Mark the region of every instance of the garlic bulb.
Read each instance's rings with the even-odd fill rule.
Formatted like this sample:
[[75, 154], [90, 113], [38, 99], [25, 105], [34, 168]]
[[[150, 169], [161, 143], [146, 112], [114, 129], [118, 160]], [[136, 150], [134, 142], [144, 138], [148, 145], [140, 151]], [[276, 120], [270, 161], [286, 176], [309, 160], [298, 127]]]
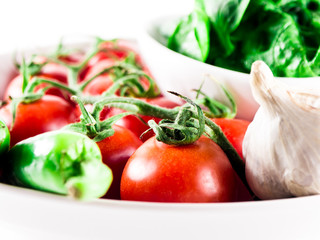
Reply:
[[260, 106], [255, 116], [246, 133], [243, 144], [244, 157], [246, 160], [246, 176], [249, 184], [253, 192], [261, 199], [271, 199], [318, 194], [320, 193], [320, 96], [307, 93], [298, 92], [291, 89], [279, 80], [275, 79], [271, 71], [266, 64], [261, 61], [257, 61], [252, 65], [251, 76], [251, 86], [253, 95]]

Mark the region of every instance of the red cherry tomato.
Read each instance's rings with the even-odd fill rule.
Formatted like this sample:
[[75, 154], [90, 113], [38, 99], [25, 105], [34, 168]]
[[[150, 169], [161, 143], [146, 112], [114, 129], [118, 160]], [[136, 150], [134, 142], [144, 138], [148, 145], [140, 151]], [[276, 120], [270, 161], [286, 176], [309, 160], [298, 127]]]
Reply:
[[[63, 83], [67, 83], [67, 68], [64, 66], [60, 65], [56, 63], [48, 63], [42, 67], [40, 73], [36, 74], [35, 76], [37, 77], [59, 82]], [[4, 97], [5, 101], [9, 99], [9, 96], [14, 98], [16, 97], [20, 97], [22, 94], [22, 90], [23, 78], [21, 74], [19, 74], [19, 75], [12, 79], [9, 83], [5, 91]], [[66, 94], [61, 90], [57, 88], [51, 88], [46, 91], [46, 94], [59, 96], [63, 98], [65, 98]], [[45, 59], [44, 57], [39, 56], [35, 58], [35, 62], [40, 63], [46, 60]], [[41, 89], [48, 85], [46, 84], [40, 84], [34, 89], [36, 90]]]
[[[88, 76], [88, 72], [92, 71], [91, 68], [95, 68], [95, 73], [98, 73], [96, 65], [100, 65], [100, 62], [112, 62], [112, 65], [116, 63], [117, 61], [121, 61], [125, 60], [126, 57], [128, 57], [130, 52], [133, 52], [135, 55], [135, 61], [141, 68], [144, 72], [150, 76], [151, 76], [149, 69], [146, 66], [142, 60], [141, 57], [136, 50], [136, 46], [133, 45], [135, 44], [126, 40], [125, 40], [120, 39], [115, 42], [111, 42], [109, 41], [105, 42], [100, 45], [100, 51], [94, 56], [90, 59], [86, 67], [81, 74], [81, 80], [86, 79]], [[100, 71], [104, 69], [100, 67], [98, 70]], [[144, 83], [147, 80], [143, 80]], [[105, 66], [105, 68], [107, 67], [109, 66]]]
[[[108, 89], [113, 83], [112, 79], [111, 78], [108, 73], [103, 74], [98, 76], [87, 85], [83, 91], [84, 95], [100, 95]], [[110, 67], [114, 65], [114, 61], [112, 60], [102, 60], [104, 61], [97, 62], [97, 64], [93, 66], [88, 70], [84, 79], [87, 80], [93, 77], [97, 74], [105, 69]]]
[[108, 58], [122, 60], [126, 58], [130, 52], [136, 53], [135, 54], [136, 58], [140, 56], [139, 55], [135, 49], [134, 43], [123, 39], [119, 39], [115, 42], [106, 41], [100, 45], [101, 52], [105, 53], [104, 54], [99, 56], [103, 58]]
[[110, 42], [105, 42], [100, 45], [100, 51], [95, 54], [88, 62], [86, 66], [80, 75], [80, 80], [87, 79], [91, 77], [104, 69], [109, 67], [115, 64], [117, 60], [118, 61], [121, 61], [125, 59], [128, 55], [128, 53], [129, 49], [124, 47], [119, 47], [119, 46], [115, 48], [115, 44]]
[[90, 67], [87, 72], [85, 76], [85, 79], [87, 79], [91, 78], [100, 72], [114, 65], [115, 63], [115, 61], [111, 59], [102, 59], [104, 60], [96, 61], [95, 64]]
[[[152, 75], [149, 69], [144, 62], [141, 57], [137, 50], [136, 51], [137, 47], [134, 42], [130, 42], [126, 40], [120, 39], [118, 39], [116, 43], [116, 44], [110, 42], [106, 42], [102, 44], [101, 48], [112, 53], [111, 55], [115, 57], [119, 60], [123, 60], [128, 56], [131, 51], [135, 54], [135, 61], [141, 69], [143, 71], [148, 75], [152, 77]], [[144, 78], [142, 77], [140, 81], [148, 87], [149, 86], [148, 81]], [[108, 57], [110, 58], [110, 54]]]
[[111, 78], [107, 75], [102, 75], [97, 77], [88, 84], [83, 91], [84, 95], [94, 95], [92, 96], [100, 95], [112, 86], [113, 82]]
[[142, 143], [132, 132], [127, 129], [113, 124], [113, 128], [115, 132], [113, 135], [97, 143], [101, 151], [102, 156], [102, 160], [107, 166], [111, 168], [113, 175], [113, 180], [111, 185], [109, 189], [104, 198], [116, 199], [120, 199], [120, 182], [123, 170], [125, 165], [129, 158], [134, 152]]
[[221, 129], [230, 142], [236, 150], [239, 155], [243, 159], [242, 149], [242, 145], [243, 139], [247, 129], [250, 122], [245, 120], [239, 119], [215, 118], [217, 119], [212, 119]]
[[[42, 67], [40, 73], [36, 74], [41, 76], [46, 77], [57, 80], [60, 82], [66, 83], [67, 81], [68, 69], [64, 66], [60, 64], [53, 62], [48, 62]], [[40, 64], [45, 63], [47, 60], [48, 59], [44, 56], [40, 56], [40, 55], [35, 57], [34, 62]]]
[[63, 83], [67, 83], [67, 79], [68, 71], [66, 67], [62, 65], [55, 63], [47, 63], [47, 64], [43, 66], [39, 74], [38, 75], [49, 78], [54, 79], [58, 81]]
[[[242, 145], [243, 139], [247, 129], [250, 122], [245, 120], [237, 119], [215, 118], [217, 119], [212, 119], [216, 124], [220, 126], [220, 127], [223, 132], [235, 149], [241, 158], [245, 161], [243, 158], [242, 149]], [[237, 201], [247, 201], [252, 200], [252, 197], [249, 192], [240, 179], [240, 178], [237, 177], [238, 192], [237, 195]]]
[[[124, 117], [117, 121], [117, 125], [123, 126], [131, 131], [138, 137], [140, 137], [142, 133], [149, 129], [149, 126], [143, 123], [140, 119], [133, 115], [129, 115], [129, 116]], [[166, 108], [172, 108], [182, 105], [169, 99], [161, 96], [162, 97], [152, 98], [142, 98], [141, 100], [145, 101], [150, 104]], [[123, 112], [123, 110], [115, 108], [111, 108], [107, 116], [108, 117], [110, 117], [118, 114]], [[161, 119], [153, 117], [147, 116], [141, 116], [141, 117], [146, 123], [150, 120], [152, 119], [158, 123]], [[151, 137], [153, 134], [149, 134], [143, 137], [143, 141], [144, 141]]]
[[75, 52], [73, 53], [68, 55], [60, 56], [59, 55], [59, 59], [66, 63], [71, 65], [75, 65], [80, 63], [84, 60], [85, 54], [81, 52]]
[[15, 121], [13, 126], [11, 129], [12, 121], [12, 113], [9, 104], [0, 109], [0, 117], [6, 124], [10, 130], [11, 138], [11, 146], [22, 140], [36, 135], [45, 132], [59, 129], [64, 126], [75, 121], [76, 117], [74, 113], [74, 107], [63, 99], [56, 96], [50, 95], [44, 95], [42, 98], [34, 102], [27, 104], [20, 103], [17, 107]]
[[[23, 79], [21, 75], [19, 75], [14, 78], [14, 79], [10, 81], [5, 91], [4, 95], [4, 99], [8, 101], [9, 97], [16, 98], [22, 96], [22, 89]], [[53, 87], [46, 90], [45, 94], [58, 96], [64, 98], [65, 100], [65, 96], [67, 95], [67, 93], [63, 94], [65, 93], [60, 89]], [[41, 84], [40, 84], [35, 87], [35, 91], [36, 91], [43, 88], [47, 86], [47, 84], [43, 83]], [[55, 79], [48, 77], [45, 75], [38, 75], [38, 77], [49, 80], [53, 81], [57, 81], [57, 79]]]
[[121, 181], [121, 199], [128, 200], [162, 202], [226, 202], [233, 201], [236, 193], [236, 182], [235, 173], [228, 159], [219, 146], [210, 139], [203, 136], [199, 140], [192, 144], [183, 146], [171, 146], [157, 141], [154, 137], [145, 142], [129, 159], [124, 169]]
[[18, 75], [10, 81], [6, 89], [5, 88], [4, 96], [4, 100], [8, 100], [10, 96], [11, 97], [13, 98], [20, 97], [22, 94], [22, 86], [23, 80], [22, 75]]

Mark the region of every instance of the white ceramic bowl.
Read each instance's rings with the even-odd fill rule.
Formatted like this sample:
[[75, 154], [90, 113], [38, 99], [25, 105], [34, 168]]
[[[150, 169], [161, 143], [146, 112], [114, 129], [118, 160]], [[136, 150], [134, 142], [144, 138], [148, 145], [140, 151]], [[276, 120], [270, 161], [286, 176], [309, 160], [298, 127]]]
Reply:
[[[146, 240], [181, 239], [190, 240], [199, 239], [203, 240], [210, 239], [268, 240], [287, 239], [293, 240], [318, 239], [320, 235], [319, 231], [320, 213], [320, 196], [314, 196], [279, 200], [231, 203], [193, 204], [172, 204], [120, 201], [112, 200], [99, 200], [88, 202], [75, 201], [66, 197], [28, 189], [11, 186], [0, 183], [0, 231], [1, 239], [9, 240], [14, 239], [32, 240], [43, 239], [49, 240], [92, 239], [96, 240], [103, 239], [133, 239]], [[3, 91], [14, 70], [11, 54], [0, 56], [0, 90]]]
[[[180, 17], [174, 16], [163, 16], [148, 22], [140, 34], [139, 43], [141, 53], [158, 83], [159, 87], [164, 91], [170, 90], [178, 92], [191, 98], [195, 98], [195, 94], [191, 89], [198, 89], [203, 81], [205, 80], [202, 90], [208, 95], [224, 101], [218, 88], [213, 78], [217, 80], [221, 83], [234, 95], [237, 105], [238, 113], [237, 117], [245, 119], [251, 120], [259, 106], [252, 97], [249, 81], [249, 74], [239, 72], [218, 67], [201, 62], [175, 52], [166, 47], [166, 41], [162, 34], [163, 31], [169, 32], [173, 30], [166, 29], [166, 26], [172, 27], [171, 23], [176, 21]], [[294, 88], [309, 92], [315, 92], [320, 94], [320, 78], [277, 78], [287, 83]]]

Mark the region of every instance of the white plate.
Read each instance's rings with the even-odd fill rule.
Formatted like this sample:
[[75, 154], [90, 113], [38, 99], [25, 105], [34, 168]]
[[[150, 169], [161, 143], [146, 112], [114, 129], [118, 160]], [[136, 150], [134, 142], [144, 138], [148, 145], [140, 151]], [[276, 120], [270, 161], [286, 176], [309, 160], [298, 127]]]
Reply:
[[[164, 91], [172, 90], [194, 99], [195, 94], [191, 89], [198, 89], [204, 81], [202, 89], [208, 96], [215, 97], [220, 100], [224, 100], [221, 96], [221, 91], [219, 91], [216, 83], [213, 79], [217, 80], [225, 86], [234, 96], [238, 109], [238, 113], [237, 117], [249, 120], [253, 120], [252, 119], [259, 106], [253, 98], [249, 83], [249, 74], [239, 72], [218, 67], [195, 60], [173, 51], [166, 47], [166, 42], [162, 35], [162, 32], [171, 32], [166, 26], [172, 26], [171, 23], [177, 21], [177, 16], [168, 15], [168, 16], [157, 17], [146, 24], [139, 36], [139, 45], [142, 55], [158, 83], [159, 87]], [[319, 94], [320, 90], [320, 77], [314, 78], [277, 78], [295, 88], [309, 92], [315, 92]]]
[[[320, 196], [314, 196], [290, 199], [266, 201], [230, 203], [194, 204], [171, 204], [136, 202], [109, 200], [99, 200], [88, 202], [79, 202], [65, 197], [33, 190], [6, 185], [0, 183], [0, 233], [1, 239], [21, 239], [25, 240], [32, 239], [69, 239], [110, 239], [114, 240], [119, 239], [159, 240], [168, 239], [241, 239], [246, 240], [257, 239], [261, 240], [280, 239], [318, 239], [320, 235], [319, 231], [320, 215]], [[6, 84], [13, 73], [12, 54], [0, 56], [0, 89], [2, 93]]]

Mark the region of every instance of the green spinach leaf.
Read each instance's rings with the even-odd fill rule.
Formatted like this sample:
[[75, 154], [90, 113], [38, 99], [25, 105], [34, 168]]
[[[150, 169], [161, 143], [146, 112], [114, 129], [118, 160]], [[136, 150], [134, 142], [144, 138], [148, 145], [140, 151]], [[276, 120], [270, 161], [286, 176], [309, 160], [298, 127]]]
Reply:
[[181, 19], [174, 32], [172, 36], [168, 40], [168, 47], [173, 50], [193, 58], [201, 61], [205, 61], [207, 57], [209, 52], [210, 42], [210, 31], [209, 20], [207, 16], [200, 10], [196, 10], [187, 16]]
[[230, 38], [230, 34], [237, 28], [241, 20], [250, 1], [251, 0], [213, 0], [215, 1], [209, 0], [195, 0], [196, 7], [204, 10], [210, 19], [212, 26], [214, 27], [221, 44], [224, 49], [225, 57], [231, 54], [235, 47]]
[[[199, 60], [218, 66], [243, 72], [250, 72], [252, 63], [257, 60], [263, 60], [269, 65], [275, 76], [288, 77], [307, 77], [320, 75], [320, 0], [206, 0], [195, 0], [195, 10], [179, 24], [169, 42], [170, 48]], [[194, 34], [200, 29], [206, 29], [205, 34]], [[196, 14], [201, 12], [201, 18]]]

